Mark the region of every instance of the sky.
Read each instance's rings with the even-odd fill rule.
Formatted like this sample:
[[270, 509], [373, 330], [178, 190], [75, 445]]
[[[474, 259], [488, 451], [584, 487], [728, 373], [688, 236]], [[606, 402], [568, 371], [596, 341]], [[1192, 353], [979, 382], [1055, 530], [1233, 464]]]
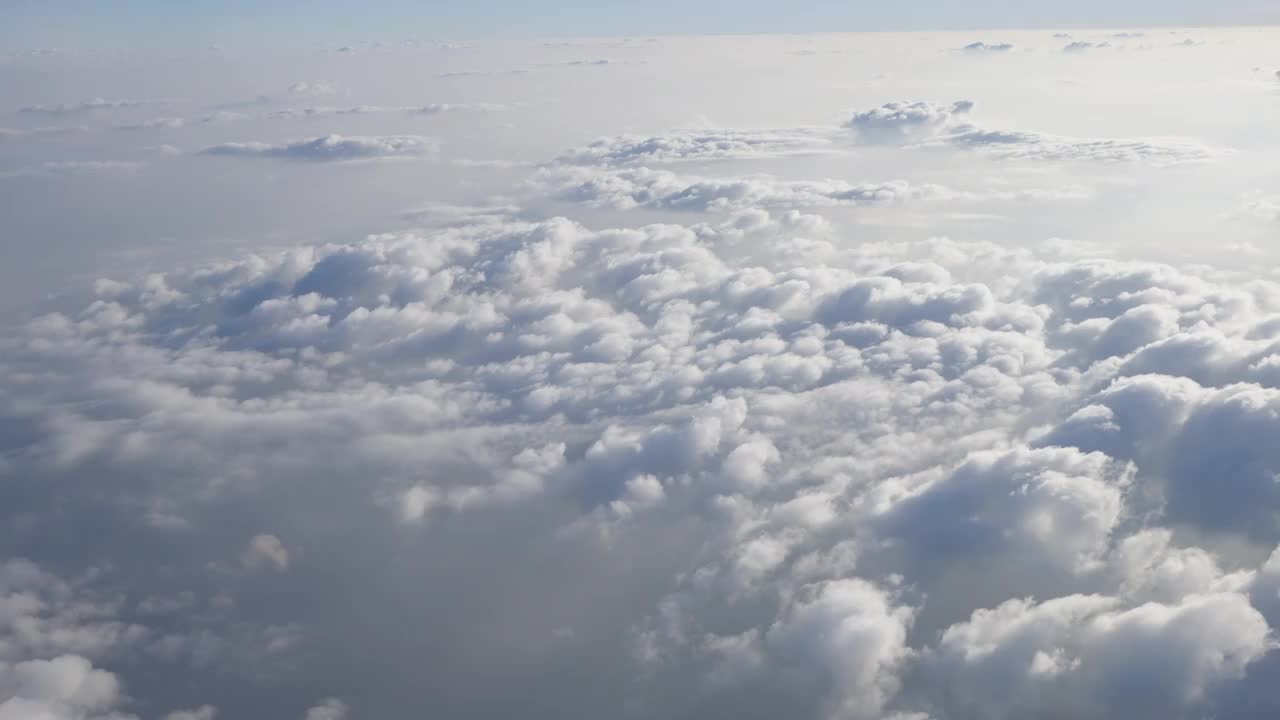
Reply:
[[639, 3], [628, 0], [553, 0], [535, 3], [517, 0], [383, 0], [373, 3], [354, 3], [337, 0], [275, 0], [266, 3], [247, 0], [63, 0], [56, 2], [9, 0], [1, 11], [0, 43], [23, 49], [52, 46], [163, 47], [213, 43], [258, 46], [283, 40], [290, 43], [417, 39], [448, 40], [530, 36], [936, 30], [943, 29], [1237, 25], [1280, 24], [1280, 8], [1262, 0], [1227, 0], [1211, 3], [1194, 0], [1083, 0], [1071, 3], [986, 0], [958, 3], [947, 0], [920, 0], [898, 3], [858, 0], [798, 0], [784, 4], [769, 0], [655, 0]]
[[1280, 28], [1245, 24], [1245, 6], [1097, 4], [946, 5], [926, 29], [838, 33], [905, 22], [906, 9], [813, 4], [807, 17], [766, 4], [585, 4], [575, 19], [527, 5], [379, 6], [99, 2], [71, 21], [67, 3], [6, 4], [0, 84], [0, 720], [300, 720], [696, 718], [831, 720], [1259, 720], [1280, 715], [1280, 238]]

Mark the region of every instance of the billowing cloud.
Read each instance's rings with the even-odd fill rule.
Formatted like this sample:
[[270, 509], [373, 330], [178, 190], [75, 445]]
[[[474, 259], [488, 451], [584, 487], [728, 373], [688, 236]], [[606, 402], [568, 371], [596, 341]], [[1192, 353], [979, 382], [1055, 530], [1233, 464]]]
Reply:
[[1039, 160], [1070, 160], [1111, 162], [1134, 161], [1160, 166], [1209, 160], [1219, 155], [1219, 151], [1191, 139], [1171, 137], [1131, 138], [1085, 138], [1061, 136], [1031, 131], [990, 130], [968, 121], [975, 108], [974, 102], [965, 100], [948, 105], [939, 105], [927, 102], [889, 103], [871, 110], [856, 112], [846, 124], [861, 142], [903, 145], [941, 146], [977, 150], [999, 158]]
[[974, 102], [962, 99], [949, 105], [939, 105], [927, 102], [893, 102], [869, 110], [856, 112], [846, 125], [856, 133], [859, 138], [867, 142], [904, 142], [932, 137], [961, 122], [974, 109]]
[[651, 137], [619, 136], [599, 140], [561, 155], [557, 161], [568, 164], [617, 165], [688, 160], [717, 160], [758, 158], [819, 151], [829, 145], [830, 141], [823, 132], [803, 130], [716, 130], [684, 131]]
[[[179, 125], [6, 143], [3, 174], [38, 168], [42, 179], [13, 183], [14, 263], [35, 274], [26, 246], [64, 247], [63, 215], [92, 220], [90, 274], [36, 285], [44, 303], [0, 334], [0, 711], [2, 720], [339, 720], [411, 717], [751, 717], [858, 720], [1272, 718], [1276, 714], [1280, 608], [1280, 286], [1266, 237], [1271, 187], [1255, 115], [1219, 112], [1260, 101], [1258, 83], [1210, 84], [1226, 101], [1205, 104], [1186, 75], [1120, 52], [1077, 62], [1044, 51], [954, 62], [968, 35], [943, 35], [864, 60], [913, 77], [862, 79], [863, 62], [825, 78], [820, 58], [793, 59], [794, 40], [739, 39], [778, 74], [735, 86], [745, 55], [679, 54], [676, 40], [616, 44], [625, 72], [539, 72], [516, 83], [494, 75], [456, 81], [459, 99], [502, 93], [511, 124], [440, 122], [442, 162], [373, 164], [345, 173], [340, 162], [426, 155], [435, 141], [416, 135], [335, 135], [279, 143], [267, 130], [306, 116], [333, 128], [415, 125], [417, 91], [365, 73], [442, 49], [399, 44], [345, 59], [319, 54], [246, 80], [214, 76], [239, 98], [341, 65], [342, 101], [308, 82], [234, 118], [250, 142], [216, 144], [229, 126], [186, 119]], [[858, 92], [964, 93], [1019, 117], [1052, 117], [1056, 134], [983, 127], [975, 101], [889, 103], [834, 122], [844, 81]], [[1061, 109], [1124, 94], [1138, 107], [1137, 77], [1178, 83], [1154, 113], [1243, 152], [1171, 137], [1142, 116], [1084, 118]], [[593, 54], [539, 45], [489, 57], [483, 47], [453, 50], [435, 69], [554, 65]], [[149, 152], [146, 170], [79, 195], [73, 175], [114, 171]], [[121, 242], [112, 225], [174, 239], [168, 254]], [[160, 155], [169, 139], [205, 154], [267, 163]], [[1009, 35], [1022, 48], [1059, 48], [1041, 33]], [[812, 39], [814, 52], [846, 51], [845, 40]], [[269, 159], [316, 161], [298, 174]], [[304, 106], [276, 123], [268, 110]], [[1069, 82], [1045, 87], [1046, 66]]]
[[990, 44], [981, 41], [977, 41], [964, 46], [962, 50], [968, 53], [975, 53], [979, 54], [986, 53], [1002, 53], [1010, 51], [1014, 49], [1014, 45], [1006, 42]]
[[901, 180], [875, 184], [853, 184], [842, 180], [786, 181], [764, 175], [734, 178], [717, 178], [680, 175], [671, 171], [640, 168], [605, 169], [571, 166], [555, 166], [544, 170], [535, 179], [535, 186], [551, 190], [558, 198], [618, 209], [647, 208], [707, 212], [766, 208], [787, 209], [824, 207], [892, 205], [924, 200], [969, 202], [974, 201], [1062, 200], [1087, 198], [1087, 188], [1067, 187], [1049, 190], [1034, 188], [1014, 190], [962, 191], [934, 184], [917, 185]]
[[1110, 43], [1106, 42], [1074, 41], [1063, 47], [1063, 51], [1067, 53], [1078, 53], [1087, 51], [1093, 49], [1099, 49], [1111, 47]]

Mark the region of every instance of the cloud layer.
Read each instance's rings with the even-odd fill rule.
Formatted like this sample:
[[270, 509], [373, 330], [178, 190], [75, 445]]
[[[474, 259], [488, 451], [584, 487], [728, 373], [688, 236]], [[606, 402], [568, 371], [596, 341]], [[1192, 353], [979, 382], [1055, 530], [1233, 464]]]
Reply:
[[[0, 338], [0, 720], [358, 720], [366, 718], [778, 718], [868, 720], [1274, 718], [1280, 590], [1280, 283], [1268, 237], [1278, 213], [1266, 108], [1275, 98], [1253, 72], [1269, 35], [1216, 29], [1205, 46], [1143, 50], [1112, 33], [1078, 33], [1079, 42], [1126, 42], [1125, 51], [1067, 55], [1052, 32], [1005, 33], [990, 45], [966, 35], [654, 39], [607, 43], [608, 64], [589, 43], [440, 47], [409, 42], [263, 59], [221, 50], [143, 69], [104, 61], [101, 90], [80, 59], [13, 60], [21, 98], [0, 150], [10, 259], [41, 297]], [[124, 97], [188, 97], [157, 118], [127, 102], [58, 103], [110, 91]], [[66, 114], [87, 127], [64, 133], [39, 117]], [[973, 98], [943, 104], [892, 98]]]

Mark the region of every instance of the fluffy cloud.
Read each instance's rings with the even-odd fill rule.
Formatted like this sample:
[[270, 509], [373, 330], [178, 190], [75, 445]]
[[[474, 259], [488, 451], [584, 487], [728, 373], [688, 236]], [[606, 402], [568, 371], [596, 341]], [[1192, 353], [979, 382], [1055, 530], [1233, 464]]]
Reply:
[[[309, 514], [320, 513], [325, 527], [385, 518], [388, 532], [449, 532], [456, 518], [551, 514], [549, 533], [569, 549], [590, 538], [682, 537], [691, 522], [701, 540], [684, 548], [660, 611], [621, 618], [657, 677], [671, 668], [721, 694], [746, 682], [778, 698], [808, 695], [813, 713], [866, 718], [937, 704], [949, 713], [1002, 716], [1087, 696], [1080, 717], [1132, 710], [1115, 678], [1158, 683], [1166, 714], [1190, 712], [1267, 651], [1267, 626], [1210, 552], [1132, 540], [1134, 517], [1261, 546], [1280, 544], [1272, 476], [1280, 467], [1264, 439], [1274, 434], [1268, 320], [1280, 311], [1280, 290], [1262, 279], [1241, 286], [1163, 265], [1054, 258], [997, 246], [940, 240], [819, 252], [770, 224], [736, 234], [710, 226], [593, 230], [563, 219], [533, 222], [465, 215], [439, 229], [296, 250], [126, 283], [99, 282], [99, 299], [76, 315], [46, 315], [6, 345], [7, 403], [31, 437], [11, 468], [56, 483], [90, 466], [117, 478], [121, 502], [145, 508], [154, 533], [202, 526], [208, 503], [244, 499], [284, 524], [281, 535], [323, 542]], [[275, 535], [240, 536], [220, 556], [240, 552], [245, 568], [306, 574]], [[305, 628], [277, 624], [264, 633], [263, 653], [293, 653], [316, 639]], [[365, 509], [345, 515], [282, 489], [297, 483], [322, 496], [365, 497]], [[1147, 657], [1178, 657], [1169, 680], [1142, 680]], [[957, 696], [938, 699], [911, 677], [941, 672]], [[734, 254], [735, 243], [762, 235], [772, 242], [749, 262]], [[1017, 687], [1007, 704], [982, 704], [988, 687]], [[236, 582], [268, 583], [281, 574], [258, 572]], [[200, 636], [187, 626], [181, 648]]]
[[[1226, 204], [1205, 189], [1241, 167], [1190, 140], [1081, 137], [983, 129], [970, 100], [944, 105], [899, 102], [855, 114], [846, 127], [652, 132], [690, 117], [682, 105], [621, 122], [610, 111], [520, 116], [519, 131], [488, 138], [477, 122], [445, 147], [486, 148], [501, 166], [372, 165], [331, 228], [267, 236], [253, 252], [211, 244], [186, 266], [139, 253], [138, 273], [113, 272], [0, 335], [0, 513], [7, 556], [0, 559], [0, 717], [67, 720], [403, 717], [428, 706], [439, 717], [769, 717], [878, 719], [1271, 717], [1276, 706], [1274, 631], [1280, 621], [1280, 452], [1280, 285], [1266, 263], [1225, 267], [1181, 262], [1199, 248], [1167, 228], [1198, 208], [1129, 215], [1145, 198], [1187, 185], [1217, 214], [1265, 178], [1226, 183]], [[421, 155], [431, 141], [395, 135], [215, 145], [206, 155], [337, 161]], [[299, 110], [330, 123], [404, 123], [416, 108], [389, 103]], [[1027, 207], [1040, 224], [986, 223], [940, 238], [951, 214]], [[1073, 159], [1165, 164], [1213, 156], [1223, 161], [1148, 174], [1135, 196], [1128, 167], [1043, 165]], [[175, 157], [153, 163], [245, 179], [265, 174], [247, 165]], [[390, 231], [363, 235], [355, 216], [388, 195]], [[782, 103], [752, 117], [763, 127], [827, 115]], [[342, 59], [344, 83], [364, 64], [401, 47]], [[314, 191], [351, 173], [314, 165]], [[946, 36], [927, 51], [947, 59], [968, 37]], [[555, 154], [599, 132], [639, 130]], [[1029, 161], [994, 167], [968, 151]], [[1026, 52], [1027, 63], [1092, 65]], [[977, 62], [992, 72], [1018, 72], [1023, 63]], [[1045, 226], [1081, 239], [1038, 242]], [[174, 133], [215, 133], [190, 121]]]
[[855, 184], [840, 180], [786, 181], [763, 175], [733, 178], [716, 178], [681, 175], [671, 171], [640, 168], [604, 169], [573, 166], [555, 166], [543, 170], [534, 180], [535, 187], [547, 189], [561, 199], [617, 209], [643, 208], [700, 212], [771, 209], [789, 210], [826, 207], [895, 205], [915, 201], [966, 202], [996, 201], [1003, 202], [1082, 199], [1088, 195], [1087, 189], [1078, 187], [1051, 189], [1028, 188], [1017, 190], [962, 191], [935, 184], [914, 184], [901, 180], [875, 184]]
[[333, 698], [328, 698], [317, 705], [309, 709], [305, 716], [305, 720], [346, 720], [349, 710], [348, 706], [340, 700]]
[[823, 132], [799, 129], [750, 130], [713, 129], [700, 131], [688, 130], [652, 137], [620, 136], [600, 139], [584, 147], [574, 149], [559, 156], [558, 161], [565, 164], [616, 165], [695, 160], [718, 160], [759, 158], [818, 151], [830, 145], [830, 139]]
[[1271, 649], [1267, 623], [1242, 594], [1211, 594], [1191, 597], [1175, 605], [1147, 603], [1129, 608], [1109, 596], [1074, 595], [1038, 603], [1012, 599], [993, 609], [977, 611], [970, 621], [950, 627], [940, 639], [936, 659], [940, 687], [946, 687], [949, 716], [997, 718], [1064, 716], [1083, 718], [1127, 717], [1148, 718], [1183, 717], [1203, 709], [1213, 687], [1221, 681], [1242, 678], [1248, 665]]
[[289, 560], [289, 555], [287, 550], [279, 539], [272, 535], [257, 535], [250, 542], [242, 556], [242, 562], [246, 568], [252, 571], [263, 569], [269, 569], [282, 572], [288, 568]]
[[965, 100], [946, 105], [923, 102], [886, 104], [878, 108], [856, 112], [846, 124], [862, 142], [940, 146], [979, 150], [999, 158], [1041, 160], [1124, 161], [1139, 161], [1158, 166], [1209, 160], [1219, 155], [1219, 151], [1191, 139], [1171, 137], [1134, 138], [1077, 138], [1030, 131], [1000, 130], [986, 129], [967, 120], [975, 108], [974, 102]]
[[981, 41], [977, 41], [964, 46], [962, 50], [968, 53], [975, 53], [979, 54], [986, 53], [1001, 53], [1013, 50], [1015, 46], [1010, 43], [1004, 43], [988, 44]]
[[915, 102], [892, 102], [869, 110], [856, 112], [845, 125], [851, 129], [863, 140], [869, 142], [903, 142], [931, 137], [958, 123], [974, 109], [973, 101], [961, 100], [946, 106], [921, 101]]
[[413, 135], [389, 136], [351, 136], [327, 135], [319, 138], [279, 144], [255, 142], [228, 143], [212, 146], [201, 152], [205, 155], [235, 157], [260, 157], [315, 162], [336, 162], [380, 159], [418, 156], [433, 151], [436, 145], [431, 139]]

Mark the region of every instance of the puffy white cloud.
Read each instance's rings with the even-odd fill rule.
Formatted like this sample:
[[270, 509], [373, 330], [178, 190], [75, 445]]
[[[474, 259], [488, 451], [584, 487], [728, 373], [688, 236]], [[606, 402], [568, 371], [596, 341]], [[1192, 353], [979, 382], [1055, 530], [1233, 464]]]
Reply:
[[697, 160], [719, 160], [761, 158], [792, 154], [800, 154], [822, 150], [830, 144], [830, 139], [822, 131], [798, 129], [755, 130], [709, 129], [680, 131], [657, 136], [646, 137], [625, 135], [600, 139], [586, 146], [568, 151], [556, 159], [563, 164], [614, 165]]
[[1243, 677], [1247, 666], [1271, 649], [1267, 623], [1242, 594], [1193, 595], [1174, 605], [1147, 603], [1127, 608], [1114, 598], [1095, 595], [1073, 595], [1039, 603], [1015, 599], [988, 610], [977, 611], [969, 621], [952, 626], [942, 636], [935, 657], [938, 693], [950, 716], [996, 718], [1067, 716], [1079, 718], [1135, 717], [1148, 718], [1184, 717], [1203, 710], [1211, 692], [1223, 682]]
[[817, 677], [819, 686], [827, 689], [826, 716], [833, 718], [877, 718], [883, 716], [883, 707], [898, 689], [898, 670], [910, 655], [904, 641], [913, 615], [910, 608], [893, 605], [891, 599], [881, 590], [865, 582], [854, 579], [831, 581], [812, 590], [812, 597], [799, 598], [765, 634], [765, 643], [786, 669]]
[[1086, 138], [1062, 136], [1032, 131], [987, 129], [968, 120], [975, 107], [975, 102], [965, 100], [946, 105], [923, 102], [894, 102], [869, 110], [856, 112], [846, 124], [863, 143], [915, 144], [979, 150], [999, 158], [1040, 160], [1139, 161], [1159, 166], [1210, 160], [1220, 155], [1220, 151], [1188, 138], [1168, 137], [1133, 138]]
[[[688, 100], [711, 63], [672, 82], [667, 40], [611, 49], [653, 54], [607, 75], [545, 71], [514, 84], [490, 68], [474, 81], [512, 96], [512, 127], [466, 122], [444, 145], [498, 160], [371, 167], [311, 235], [281, 219], [252, 253], [209, 244], [203, 261], [181, 264], [138, 253], [137, 275], [116, 271], [0, 337], [0, 544], [39, 562], [0, 561], [0, 716], [12, 718], [108, 718], [403, 717], [429, 705], [438, 716], [666, 717], [943, 718], [1267, 717], [1278, 663], [1270, 649], [1280, 613], [1275, 435], [1280, 381], [1280, 287], [1265, 261], [1233, 270], [1181, 262], [1205, 256], [1178, 224], [1203, 207], [1218, 213], [1267, 180], [1232, 176], [1248, 163], [1182, 139], [1126, 137], [1139, 122], [1056, 116], [1063, 135], [981, 128], [973, 104], [890, 103], [835, 127], [828, 106], [738, 98], [750, 115], [707, 93], [705, 111], [749, 129], [653, 132], [672, 123], [705, 124]], [[1111, 52], [1084, 63], [1027, 51], [1020, 62], [921, 62], [911, 92], [953, 92], [1018, 108], [1006, 91], [967, 73], [981, 64], [1019, 94], [1022, 80], [1125, 59]], [[347, 161], [425, 153], [430, 142], [418, 136], [364, 136], [217, 145], [208, 154]], [[415, 124], [413, 94], [372, 82], [340, 100], [281, 113], [380, 134]], [[278, 173], [175, 157], [149, 165], [185, 194], [201, 172], [288, 194]], [[988, 164], [969, 151], [1024, 160], [1130, 160], [1157, 165], [1213, 156], [1223, 161], [1158, 173], [1106, 165]], [[369, 64], [439, 49], [399, 46], [341, 59], [344, 88]], [[633, 77], [654, 79], [651, 114], [611, 105]], [[201, 148], [222, 128], [193, 114], [171, 130]], [[328, 93], [304, 84], [237, 119], [264, 123], [283, 98]], [[1062, 104], [1108, 96], [1095, 85], [1061, 83]], [[44, 143], [8, 143], [15, 165], [43, 162]], [[362, 237], [365, 210], [390, 207], [389, 231]], [[1017, 205], [1036, 221], [955, 218]], [[945, 36], [921, 45], [935, 61], [973, 38]], [[1193, 109], [1176, 128], [1224, 127], [1211, 109]], [[308, 170], [307, 198], [349, 173]], [[266, 83], [325, 73], [323, 64], [286, 68]], [[511, 66], [472, 47], [478, 69]], [[554, 154], [598, 133], [623, 131], [594, 144]], [[574, 106], [586, 88], [614, 100]], [[1037, 243], [1046, 227], [1077, 239]], [[481, 97], [459, 78], [456, 98]]]
[[262, 534], [253, 537], [242, 555], [242, 564], [249, 570], [254, 571], [264, 569], [268, 569], [280, 572], [288, 569], [289, 561], [289, 553], [280, 540], [273, 535]]
[[252, 142], [226, 143], [209, 147], [201, 152], [206, 155], [236, 157], [261, 157], [314, 162], [337, 162], [420, 156], [433, 151], [436, 147], [434, 141], [426, 137], [413, 135], [389, 136], [351, 136], [327, 135], [319, 138], [279, 144]]
[[940, 105], [924, 101], [910, 102], [893, 102], [868, 110], [855, 112], [846, 125], [857, 133], [859, 138], [867, 142], [904, 142], [928, 138], [961, 121], [974, 107], [974, 101], [962, 100], [948, 105]]
[[305, 720], [344, 720], [348, 717], [349, 709], [347, 705], [339, 699], [333, 698], [327, 698], [317, 705], [309, 709], [306, 713]]
[[646, 208], [702, 212], [739, 210], [891, 205], [930, 200], [942, 202], [1005, 201], [1061, 199], [1079, 199], [1087, 195], [1085, 188], [1071, 187], [1049, 190], [1030, 188], [1018, 190], [962, 191], [935, 184], [913, 184], [902, 180], [873, 184], [855, 184], [840, 180], [786, 181], [764, 175], [735, 178], [713, 178], [681, 175], [667, 170], [640, 168], [607, 169], [573, 166], [557, 166], [543, 169], [535, 179], [536, 186], [547, 188], [563, 199], [618, 209]]

